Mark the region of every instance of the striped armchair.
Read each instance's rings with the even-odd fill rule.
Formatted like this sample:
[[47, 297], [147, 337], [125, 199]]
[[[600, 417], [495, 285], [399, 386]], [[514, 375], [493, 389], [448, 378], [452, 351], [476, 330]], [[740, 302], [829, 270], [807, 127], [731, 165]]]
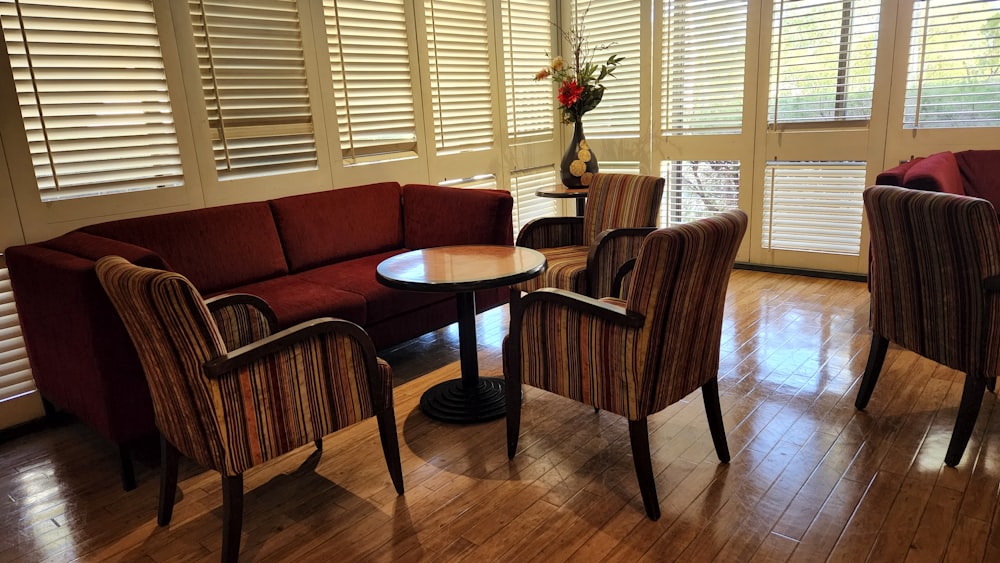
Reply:
[[869, 271], [871, 346], [855, 405], [863, 410], [868, 404], [884, 362], [889, 342], [893, 342], [924, 357], [965, 373], [965, 383], [956, 421], [945, 459], [946, 464], [953, 467], [960, 462], [974, 427], [986, 387], [993, 387], [1000, 365], [1000, 248], [1000, 226], [991, 204], [984, 199], [886, 186], [873, 186], [864, 191], [864, 201], [871, 239]]
[[165, 527], [171, 518], [177, 481], [178, 451], [222, 475], [223, 505], [223, 560], [237, 560], [242, 526], [243, 471], [313, 441], [321, 450], [323, 436], [370, 417], [376, 417], [389, 473], [398, 494], [404, 492], [393, 407], [391, 367], [377, 357], [371, 340], [360, 327], [344, 320], [316, 319], [271, 335], [274, 317], [264, 302], [251, 296], [227, 296], [205, 302], [190, 282], [180, 274], [136, 266], [117, 256], [108, 256], [96, 262], [97, 276], [123, 321], [137, 349], [151, 393], [157, 427], [161, 431], [162, 465], [158, 523]]
[[727, 463], [729, 458], [718, 393], [717, 377], [725, 297], [735, 256], [747, 226], [747, 216], [738, 209], [678, 226], [658, 230], [646, 237], [634, 266], [627, 300], [612, 298], [595, 299], [559, 289], [544, 289], [527, 294], [517, 315], [512, 316], [510, 334], [504, 345], [504, 371], [506, 382], [508, 456], [513, 459], [520, 434], [521, 384], [537, 387], [628, 418], [636, 474], [646, 512], [653, 521], [660, 515], [649, 450], [647, 418], [701, 388], [713, 442], [720, 460]]
[[512, 311], [516, 310], [520, 302], [521, 292], [529, 292], [545, 287], [555, 287], [594, 297], [610, 296], [614, 275], [625, 262], [636, 256], [645, 236], [654, 230], [664, 186], [664, 179], [630, 174], [594, 174], [583, 217], [544, 217], [529, 222], [520, 230], [515, 245], [536, 249], [547, 257], [547, 269], [543, 274], [525, 282], [511, 286], [510, 305]]

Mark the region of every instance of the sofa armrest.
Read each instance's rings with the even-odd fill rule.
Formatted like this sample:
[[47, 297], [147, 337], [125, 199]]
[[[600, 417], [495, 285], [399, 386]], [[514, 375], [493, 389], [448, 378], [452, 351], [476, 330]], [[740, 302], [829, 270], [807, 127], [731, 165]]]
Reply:
[[519, 232], [516, 245], [531, 248], [551, 248], [565, 246], [583, 245], [583, 218], [578, 216], [572, 217], [545, 217], [534, 219], [523, 226]]
[[168, 263], [153, 251], [143, 247], [98, 235], [78, 231], [74, 231], [53, 239], [38, 244], [39, 245], [93, 261], [97, 260], [105, 256], [113, 255], [120, 256], [137, 265], [157, 269], [172, 270]]
[[122, 444], [155, 431], [151, 399], [139, 360], [125, 328], [96, 277], [93, 260], [48, 247], [41, 243], [10, 247], [5, 252], [25, 343], [34, 379], [42, 396], [94, 428], [108, 439]]
[[480, 244], [513, 245], [512, 216], [513, 199], [509, 192], [501, 190], [455, 188], [429, 185], [412, 184], [402, 187], [404, 244], [406, 248], [415, 249], [451, 245]]

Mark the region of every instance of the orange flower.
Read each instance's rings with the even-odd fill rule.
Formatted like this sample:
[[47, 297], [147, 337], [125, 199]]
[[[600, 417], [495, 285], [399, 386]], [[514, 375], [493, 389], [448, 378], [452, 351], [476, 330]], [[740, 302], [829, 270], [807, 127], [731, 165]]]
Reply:
[[562, 56], [557, 56], [552, 60], [551, 64], [551, 68], [556, 71], [562, 70], [565, 66], [565, 62]]
[[550, 77], [551, 73], [550, 69], [547, 67], [543, 68], [536, 73], [534, 80], [540, 80]]

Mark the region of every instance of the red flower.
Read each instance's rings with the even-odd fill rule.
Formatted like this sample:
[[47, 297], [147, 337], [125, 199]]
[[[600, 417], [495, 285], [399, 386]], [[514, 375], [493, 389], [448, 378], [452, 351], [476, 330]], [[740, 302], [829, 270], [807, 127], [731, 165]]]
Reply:
[[558, 100], [561, 105], [568, 108], [578, 101], [585, 88], [577, 84], [576, 80], [568, 80], [560, 85], [558, 93]]

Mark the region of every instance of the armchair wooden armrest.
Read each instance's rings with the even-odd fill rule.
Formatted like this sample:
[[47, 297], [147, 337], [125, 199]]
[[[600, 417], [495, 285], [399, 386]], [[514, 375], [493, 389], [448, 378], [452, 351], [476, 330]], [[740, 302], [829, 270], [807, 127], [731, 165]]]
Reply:
[[290, 348], [297, 346], [308, 348], [318, 345], [320, 339], [329, 335], [342, 335], [352, 340], [361, 349], [369, 376], [378, 374], [378, 362], [376, 352], [370, 338], [362, 328], [349, 321], [331, 318], [322, 318], [304, 322], [237, 349], [230, 351], [225, 355], [206, 362], [202, 368], [205, 376], [211, 378], [219, 378]]
[[262, 298], [249, 294], [224, 294], [205, 300], [205, 304], [211, 313], [227, 346], [227, 350], [233, 350], [269, 336], [277, 331], [278, 323], [277, 318], [270, 306]]
[[657, 227], [642, 227], [638, 228], [625, 228], [605, 230], [599, 233], [587, 256], [587, 274], [590, 293], [594, 295], [620, 295], [614, 292], [614, 282], [616, 274], [624, 263], [638, 255], [642, 243], [649, 234], [655, 231]]
[[548, 248], [564, 246], [583, 245], [583, 217], [543, 217], [530, 221], [522, 227], [518, 234], [515, 245], [532, 248]]
[[[643, 325], [645, 318], [642, 314], [634, 311], [629, 311], [624, 307], [562, 289], [552, 288], [544, 288], [530, 293], [523, 297], [523, 305], [522, 310], [527, 311], [532, 304], [540, 302], [576, 310], [582, 314], [591, 315], [616, 324], [631, 328], [637, 328]], [[520, 332], [523, 315], [511, 321], [511, 337]]]

